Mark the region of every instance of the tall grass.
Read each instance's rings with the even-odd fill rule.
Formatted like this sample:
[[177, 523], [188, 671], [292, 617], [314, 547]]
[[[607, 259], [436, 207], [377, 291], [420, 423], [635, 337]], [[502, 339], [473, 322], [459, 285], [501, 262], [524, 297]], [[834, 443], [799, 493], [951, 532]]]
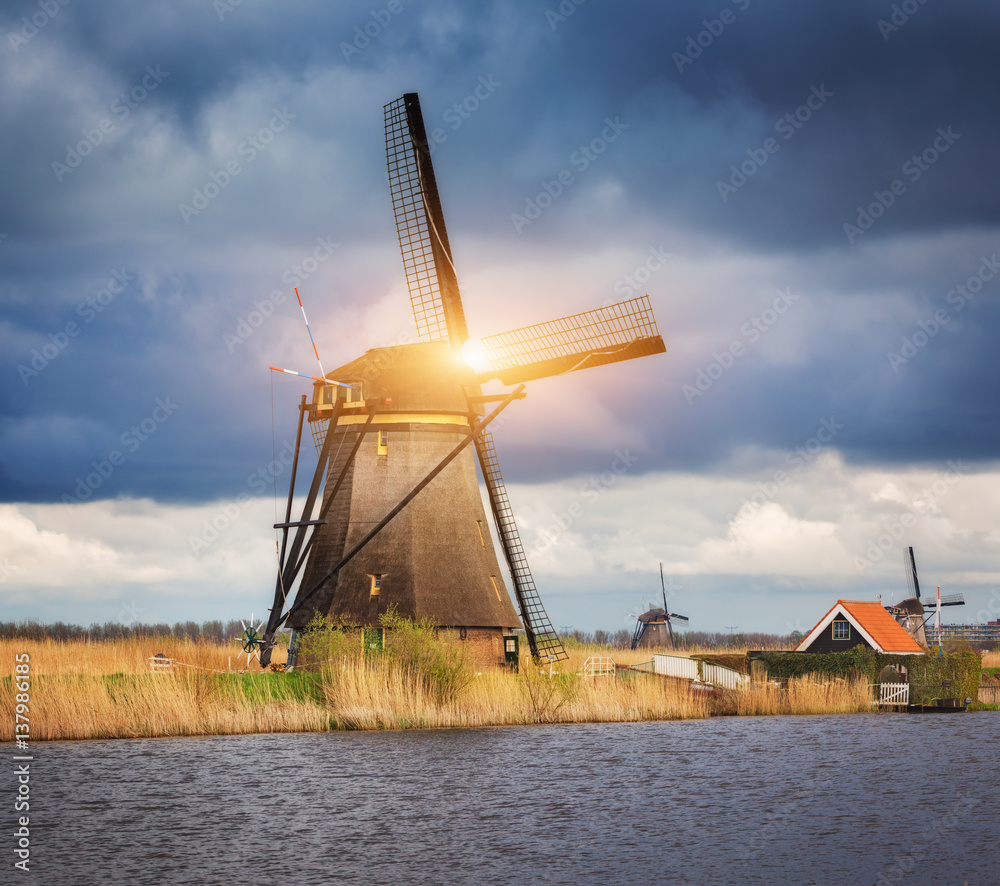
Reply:
[[808, 674], [788, 681], [787, 689], [781, 689], [771, 683], [755, 686], [749, 689], [729, 694], [728, 698], [738, 715], [841, 714], [872, 711], [872, 691], [865, 677], [850, 680], [836, 679], [832, 680], [815, 674]]
[[[40, 677], [33, 685], [31, 693], [31, 738], [37, 740], [259, 733], [313, 731], [326, 728], [329, 717], [316, 703], [291, 697], [276, 687], [263, 692], [257, 686], [248, 693], [211, 673], [129, 675], [120, 677], [56, 676]], [[8, 707], [7, 689], [5, 685], [0, 710]]]
[[[178, 670], [239, 671], [245, 666], [246, 660], [237, 643], [223, 645], [170, 638], [135, 638], [125, 640], [104, 642], [40, 640], [0, 640], [0, 675], [12, 674], [14, 670], [14, 655], [28, 653], [30, 657], [30, 671], [33, 676], [59, 675], [130, 674], [147, 674], [151, 671], [149, 658], [160, 653], [179, 663]], [[283, 662], [287, 654], [287, 647], [276, 647], [273, 660], [277, 663]]]
[[597, 678], [585, 680], [574, 673], [550, 675], [531, 668], [519, 675], [498, 671], [481, 672], [454, 698], [443, 702], [428, 690], [421, 676], [389, 658], [368, 659], [348, 659], [335, 670], [324, 672], [323, 692], [338, 727], [349, 729], [392, 729], [416, 727], [465, 727], [543, 723], [618, 722], [699, 718], [711, 715], [710, 699], [671, 682], [640, 676], [634, 679]]
[[1000, 650], [996, 650], [994, 651], [986, 652], [982, 654], [982, 666], [985, 668], [1000, 668]]
[[[787, 693], [771, 688], [712, 696], [672, 680], [632, 673], [585, 679], [579, 674], [588, 655], [608, 655], [606, 647], [575, 648], [554, 673], [523, 661], [521, 673], [478, 669], [444, 640], [436, 645], [416, 625], [408, 641], [398, 643], [395, 652], [365, 657], [354, 643], [332, 631], [314, 652], [317, 672], [290, 674], [227, 672], [231, 663], [236, 669], [239, 647], [171, 640], [135, 639], [117, 642], [0, 641], [0, 741], [14, 738], [15, 693], [12, 678], [15, 654], [26, 652], [30, 655], [30, 715], [32, 740], [314, 731], [333, 729], [386, 729], [596, 722], [621, 722], [708, 717], [717, 714], [842, 713], [871, 709], [869, 688], [862, 683], [826, 683], [809, 677], [791, 682]], [[168, 673], [151, 673], [147, 659], [158, 652], [185, 664]], [[613, 651], [619, 665], [649, 660], [650, 650]]]

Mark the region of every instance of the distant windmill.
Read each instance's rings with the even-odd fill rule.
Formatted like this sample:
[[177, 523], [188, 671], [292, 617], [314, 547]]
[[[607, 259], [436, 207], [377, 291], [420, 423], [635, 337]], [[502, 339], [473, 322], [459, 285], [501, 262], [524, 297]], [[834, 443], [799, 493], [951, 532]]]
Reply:
[[665, 646], [675, 647], [675, 639], [672, 625], [673, 620], [686, 625], [689, 621], [688, 617], [670, 612], [667, 602], [662, 562], [659, 564], [663, 604], [663, 608], [653, 607], [639, 616], [635, 616], [636, 624], [630, 648], [635, 649], [640, 647]]
[[[285, 520], [275, 526], [283, 532], [273, 604], [264, 634], [262, 664], [267, 664], [276, 630], [284, 624], [293, 629], [289, 658], [314, 615], [377, 633], [381, 617], [390, 611], [407, 618], [428, 619], [502, 664], [505, 653], [517, 651], [516, 629], [523, 626], [532, 657], [552, 662], [567, 658], [534, 585], [488, 427], [499, 412], [524, 395], [524, 382], [665, 352], [647, 296], [484, 338], [479, 356], [471, 344], [418, 97], [411, 92], [384, 107], [388, 176], [402, 260], [420, 343], [374, 349], [314, 381], [313, 401], [302, 402]], [[300, 519], [292, 520], [291, 510], [303, 417], [307, 417], [321, 451]], [[473, 451], [477, 457], [519, 609], [514, 609], [501, 575], [478, 484]], [[485, 395], [481, 385], [495, 379], [514, 391]]]
[[897, 605], [886, 607], [900, 625], [904, 627], [919, 645], [927, 647], [926, 630], [927, 622], [937, 615], [938, 646], [941, 642], [940, 609], [946, 606], [964, 605], [964, 596], [960, 594], [952, 594], [941, 597], [939, 587], [935, 597], [929, 597], [922, 600], [913, 547], [909, 546], [904, 553], [904, 567], [909, 593], [909, 597]]

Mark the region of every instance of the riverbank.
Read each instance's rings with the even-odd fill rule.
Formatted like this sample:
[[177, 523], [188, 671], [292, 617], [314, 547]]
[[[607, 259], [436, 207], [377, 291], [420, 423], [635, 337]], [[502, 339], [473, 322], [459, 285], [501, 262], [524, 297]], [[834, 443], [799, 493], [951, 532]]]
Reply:
[[[871, 710], [871, 693], [865, 681], [824, 681], [811, 676], [792, 681], [786, 691], [772, 687], [710, 694], [677, 681], [620, 670], [616, 676], [582, 677], [584, 660], [591, 655], [608, 655], [608, 648], [573, 647], [561, 673], [550, 674], [522, 661], [521, 672], [457, 670], [442, 675], [391, 657], [339, 656], [317, 672], [260, 672], [256, 665], [240, 674], [236, 647], [168, 640], [131, 640], [118, 643], [0, 641], [0, 661], [6, 674], [14, 673], [15, 655], [27, 655], [30, 663], [29, 711], [31, 740], [49, 740], [324, 731], [471, 727], [549, 723], [622, 722], [689, 719], [733, 715], [845, 713]], [[13, 741], [17, 694], [10, 676], [0, 682], [1, 739]], [[617, 664], [634, 664], [649, 656], [649, 651], [612, 650]], [[149, 658], [159, 653], [175, 662], [169, 671], [151, 673]]]

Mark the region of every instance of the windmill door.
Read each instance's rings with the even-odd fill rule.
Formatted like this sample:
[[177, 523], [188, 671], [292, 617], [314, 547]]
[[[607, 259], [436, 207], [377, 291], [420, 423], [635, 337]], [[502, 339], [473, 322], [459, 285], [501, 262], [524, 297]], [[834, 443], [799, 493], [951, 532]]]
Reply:
[[519, 665], [519, 653], [518, 649], [519, 643], [519, 639], [517, 635], [508, 635], [503, 638], [504, 646], [504, 654], [505, 664], [512, 670], [517, 672]]
[[363, 632], [363, 645], [366, 654], [371, 654], [383, 651], [384, 647], [384, 628], [365, 628]]

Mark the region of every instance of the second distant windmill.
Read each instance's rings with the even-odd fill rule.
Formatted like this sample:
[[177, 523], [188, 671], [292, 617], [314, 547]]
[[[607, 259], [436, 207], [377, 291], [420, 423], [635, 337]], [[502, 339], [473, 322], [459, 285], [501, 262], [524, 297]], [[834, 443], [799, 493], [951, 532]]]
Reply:
[[676, 645], [673, 629], [674, 622], [686, 625], [689, 621], [688, 617], [675, 613], [670, 612], [667, 600], [662, 562], [659, 564], [663, 604], [663, 608], [653, 607], [636, 617], [636, 625], [630, 648], [635, 649], [642, 647], [669, 646], [674, 649]]

